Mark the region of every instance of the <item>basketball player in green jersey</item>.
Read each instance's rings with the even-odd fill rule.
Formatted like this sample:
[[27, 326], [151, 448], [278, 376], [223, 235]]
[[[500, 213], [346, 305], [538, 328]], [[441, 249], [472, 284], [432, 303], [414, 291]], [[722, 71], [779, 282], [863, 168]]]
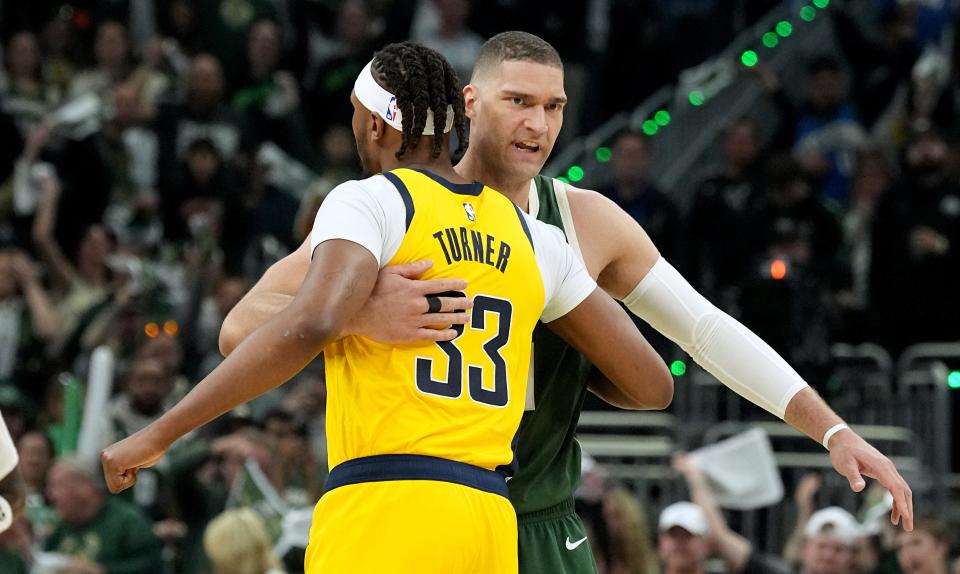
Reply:
[[[511, 198], [519, 207], [561, 228], [600, 286], [694, 357], [697, 362], [733, 390], [828, 447], [832, 464], [857, 493], [865, 487], [863, 476], [875, 478], [892, 493], [895, 502], [890, 520], [912, 530], [912, 493], [891, 462], [850, 429], [795, 372], [762, 340], [704, 299], [664, 260], [640, 226], [614, 203], [595, 192], [578, 189], [539, 175], [563, 123], [563, 65], [556, 51], [541, 38], [522, 32], [507, 32], [491, 38], [482, 48], [470, 84], [464, 88], [466, 112], [471, 121], [470, 146], [456, 169], [465, 179], [481, 181]], [[580, 521], [573, 509], [572, 499], [579, 477], [580, 449], [573, 435], [585, 394], [588, 388], [612, 404], [632, 408], [639, 388], [589, 381], [578, 354], [542, 328], [535, 333], [532, 391], [518, 437], [519, 471], [509, 483], [510, 497], [518, 513], [521, 573], [584, 573], [597, 571]], [[383, 342], [452, 336], [449, 332], [424, 330], [426, 325], [464, 321], [463, 304], [453, 299], [442, 299], [443, 322], [428, 314], [424, 295], [438, 291], [432, 283], [408, 281], [428, 263], [382, 271], [372, 300], [356, 318], [353, 328]], [[222, 349], [228, 351], [254, 328], [282, 308], [301, 283], [309, 255], [296, 252], [273, 267], [226, 319], [221, 334]]]

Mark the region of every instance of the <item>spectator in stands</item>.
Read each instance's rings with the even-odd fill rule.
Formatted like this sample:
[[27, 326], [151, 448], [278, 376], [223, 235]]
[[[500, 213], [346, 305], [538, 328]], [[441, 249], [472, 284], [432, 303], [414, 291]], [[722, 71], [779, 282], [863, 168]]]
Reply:
[[646, 516], [636, 496], [624, 488], [618, 486], [607, 491], [603, 497], [603, 515], [608, 542], [602, 546], [609, 552], [604, 558], [607, 574], [658, 574], [660, 570], [656, 554], [651, 544], [651, 534]]
[[187, 93], [185, 102], [161, 107], [157, 120], [158, 154], [158, 186], [162, 201], [177, 194], [178, 174], [182, 172], [177, 168], [178, 163], [186, 159], [188, 148], [198, 140], [207, 140], [213, 145], [222, 161], [229, 164], [241, 150], [249, 148], [249, 144], [242, 120], [226, 103], [224, 79], [220, 61], [214, 56], [206, 53], [195, 56], [191, 61], [187, 83]]
[[292, 507], [305, 507], [314, 504], [322, 494], [323, 473], [309, 445], [306, 425], [297, 423], [292, 413], [281, 408], [270, 411], [263, 420], [264, 431], [271, 436], [276, 446], [274, 461], [277, 490]]
[[233, 106], [244, 115], [256, 141], [272, 141], [305, 165], [314, 165], [315, 159], [301, 108], [300, 88], [294, 76], [281, 66], [283, 53], [283, 40], [280, 27], [272, 21], [260, 20], [252, 27], [248, 36], [246, 52], [247, 67], [240, 86], [233, 96]]
[[0, 76], [0, 93], [3, 97], [2, 104], [5, 112], [14, 119], [23, 136], [26, 136], [28, 129], [37, 123], [56, 103], [57, 95], [46, 83], [41, 73], [42, 62], [36, 36], [31, 31], [21, 31], [11, 37], [4, 50], [5, 74]]
[[41, 547], [52, 532], [57, 522], [56, 512], [50, 505], [46, 497], [47, 476], [54, 461], [54, 454], [53, 445], [49, 438], [43, 432], [33, 430], [26, 433], [18, 440], [17, 444], [20, 461], [20, 466], [27, 489], [26, 507], [25, 514], [29, 522], [36, 545]]
[[[660, 537], [661, 559], [665, 565], [664, 573], [703, 573], [707, 556], [712, 552], [724, 562], [729, 573], [736, 574], [788, 574], [790, 570], [786, 563], [776, 557], [757, 552], [749, 540], [730, 529], [715, 499], [708, 481], [696, 461], [684, 453], [678, 453], [673, 460], [673, 467], [684, 477], [693, 502], [678, 502], [666, 508], [660, 516]], [[825, 572], [804, 571], [800, 574], [828, 574]]]
[[697, 505], [687, 502], [677, 502], [665, 508], [660, 515], [658, 523], [658, 552], [663, 574], [703, 574], [709, 554], [709, 545], [706, 537], [708, 527], [702, 509]]
[[18, 516], [6, 531], [0, 534], [0, 572], [7, 574], [29, 574], [33, 556], [33, 542], [28, 521], [24, 516]]
[[236, 202], [241, 183], [239, 174], [224, 157], [217, 145], [209, 138], [197, 138], [187, 145], [184, 160], [178, 163], [178, 185], [162, 193], [161, 202], [164, 218], [164, 229], [167, 239], [182, 241], [192, 239], [207, 246], [215, 245], [220, 241], [225, 203]]
[[64, 458], [55, 463], [50, 472], [48, 483], [48, 494], [62, 521], [46, 542], [46, 549], [71, 556], [69, 571], [76, 574], [110, 574], [114, 573], [135, 574], [153, 574], [161, 562], [160, 547], [147, 520], [136, 507], [116, 497], [107, 497], [98, 466], [75, 458]]
[[843, 331], [841, 341], [860, 342], [876, 335], [869, 324], [868, 311], [871, 301], [871, 263], [875, 231], [874, 227], [879, 203], [895, 183], [895, 177], [891, 167], [879, 152], [867, 152], [860, 157], [855, 178], [852, 183], [849, 206], [844, 215], [842, 222], [844, 238], [842, 256], [845, 272], [844, 284], [837, 296], [837, 300], [843, 314]]
[[283, 574], [279, 559], [273, 554], [271, 542], [262, 519], [252, 509], [243, 508], [225, 511], [209, 523], [204, 536], [204, 548], [213, 565], [213, 574]]
[[112, 239], [102, 225], [91, 225], [84, 231], [72, 261], [64, 252], [54, 234], [60, 209], [61, 187], [56, 176], [46, 175], [39, 182], [41, 198], [33, 225], [32, 233], [34, 244], [47, 266], [52, 280], [53, 290], [58, 299], [57, 312], [61, 327], [61, 339], [72, 336], [81, 325], [83, 317], [90, 309], [104, 301], [108, 297], [110, 277], [107, 261], [114, 247]]
[[722, 307], [731, 308], [732, 292], [746, 274], [750, 249], [747, 219], [751, 206], [759, 197], [761, 176], [758, 164], [760, 149], [758, 127], [755, 121], [743, 117], [726, 128], [723, 139], [723, 163], [712, 171], [698, 186], [685, 230], [688, 240], [689, 276], [700, 285], [702, 292], [712, 300], [718, 300]]
[[437, 13], [438, 25], [435, 29], [422, 31], [421, 35], [415, 35], [411, 39], [439, 52], [449, 61], [463, 84], [467, 83], [472, 73], [473, 66], [484, 39], [468, 27], [472, 6], [472, 0], [433, 0], [432, 4]]
[[45, 345], [60, 335], [60, 325], [53, 303], [41, 283], [37, 266], [24, 252], [8, 249], [0, 249], [0, 382], [15, 380], [16, 375], [25, 373], [24, 363], [30, 358], [28, 354], [42, 354]]
[[771, 157], [767, 165], [767, 190], [751, 211], [748, 221], [751, 250], [749, 274], [743, 278], [739, 296], [743, 322], [793, 363], [801, 371], [823, 363], [826, 353], [826, 311], [824, 303], [830, 292], [831, 280], [836, 272], [835, 261], [842, 232], [835, 217], [815, 195], [800, 165], [787, 154]]
[[960, 319], [960, 302], [952, 289], [960, 279], [960, 186], [948, 177], [948, 147], [943, 137], [933, 130], [917, 134], [905, 150], [903, 181], [888, 193], [878, 205], [872, 254], [871, 293], [880, 324], [876, 335], [894, 354], [912, 342], [952, 340], [956, 338], [955, 327]]
[[948, 574], [947, 562], [949, 551], [948, 529], [942, 521], [931, 518], [918, 518], [915, 522], [913, 532], [899, 531], [896, 535], [896, 550], [898, 562], [904, 574]]
[[612, 165], [614, 180], [610, 186], [598, 190], [618, 204], [644, 228], [663, 255], [669, 259], [675, 259], [678, 255], [678, 244], [681, 230], [678, 211], [673, 201], [665, 194], [658, 189], [648, 175], [649, 161], [649, 145], [644, 135], [634, 131], [625, 131], [617, 137], [612, 148]]
[[776, 139], [776, 148], [792, 148], [793, 152], [806, 174], [818, 182], [816, 195], [831, 200], [845, 203], [857, 153], [870, 142], [859, 120], [855, 107], [850, 99], [849, 76], [840, 62], [832, 56], [815, 56], [808, 61], [804, 85], [806, 90], [805, 102], [798, 108], [783, 94], [779, 82], [768, 69], [762, 72], [763, 85], [772, 95], [781, 115], [783, 128]]
[[333, 35], [329, 38], [324, 38], [319, 47], [311, 50], [311, 61], [303, 83], [307, 99], [311, 104], [311, 109], [307, 111], [312, 134], [321, 134], [330, 125], [342, 122], [344, 118], [351, 117], [352, 107], [349, 103], [349, 95], [353, 88], [354, 80], [370, 59], [376, 42], [374, 27], [376, 21], [363, 0], [346, 0], [340, 4], [335, 18]]
[[827, 507], [813, 513], [804, 528], [799, 561], [801, 574], [850, 574], [853, 570], [853, 547], [860, 535], [859, 525], [854, 517], [848, 512], [838, 507]]
[[109, 104], [112, 90], [121, 83], [126, 83], [133, 89], [146, 115], [153, 116], [157, 98], [167, 86], [167, 79], [146, 67], [135, 63], [130, 47], [127, 29], [121, 22], [107, 20], [99, 25], [96, 32], [94, 45], [95, 67], [75, 75], [71, 83], [69, 97], [75, 97], [86, 94], [94, 94], [100, 96], [104, 102]]
[[162, 363], [155, 359], [142, 357], [134, 360], [126, 379], [123, 392], [111, 400], [106, 412], [109, 423], [109, 433], [105, 445], [121, 440], [144, 428], [169, 408], [168, 398], [173, 387], [173, 378]]

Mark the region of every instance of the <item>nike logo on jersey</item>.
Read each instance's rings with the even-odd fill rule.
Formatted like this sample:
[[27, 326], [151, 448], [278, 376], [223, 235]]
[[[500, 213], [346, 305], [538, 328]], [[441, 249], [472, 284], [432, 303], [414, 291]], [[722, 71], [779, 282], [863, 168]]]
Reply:
[[586, 536], [581, 539], [572, 543], [569, 537], [566, 538], [565, 545], [567, 550], [574, 550], [584, 542], [588, 539]]

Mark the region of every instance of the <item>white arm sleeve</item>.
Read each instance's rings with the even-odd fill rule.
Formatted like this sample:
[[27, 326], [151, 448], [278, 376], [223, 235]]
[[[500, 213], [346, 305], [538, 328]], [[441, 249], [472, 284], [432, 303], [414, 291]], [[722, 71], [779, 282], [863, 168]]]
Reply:
[[347, 181], [334, 188], [322, 203], [317, 213], [311, 236], [311, 255], [320, 243], [333, 239], [345, 239], [358, 244], [370, 251], [377, 260], [381, 268], [396, 254], [406, 231], [406, 209], [398, 191], [382, 174], [360, 181]]
[[18, 453], [15, 445], [2, 417], [0, 413], [0, 480], [6, 477], [16, 466], [18, 462]]
[[597, 288], [595, 281], [590, 277], [584, 265], [564, 238], [562, 232], [557, 228], [534, 219], [524, 214], [531, 233], [538, 265], [543, 280], [545, 295], [545, 307], [540, 319], [546, 324], [561, 317], [575, 308]]
[[788, 404], [795, 394], [809, 385], [772, 348], [739, 322], [717, 308], [696, 291], [662, 256], [623, 302], [631, 311], [676, 343], [698, 363], [731, 390], [782, 419]]

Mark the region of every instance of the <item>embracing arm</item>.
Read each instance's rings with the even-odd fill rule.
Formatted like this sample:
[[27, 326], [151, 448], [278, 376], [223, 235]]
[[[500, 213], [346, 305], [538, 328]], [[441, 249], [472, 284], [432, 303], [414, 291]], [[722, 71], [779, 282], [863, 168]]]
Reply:
[[234, 352], [174, 407], [145, 429], [106, 449], [101, 456], [109, 488], [115, 493], [134, 484], [136, 469], [155, 463], [176, 439], [235, 407], [284, 383], [314, 359], [326, 345], [337, 337], [346, 321], [361, 308], [373, 289], [379, 265], [368, 249], [350, 241], [335, 239], [321, 243], [317, 248], [303, 286], [288, 306], [243, 341]]
[[257, 282], [231, 310], [225, 318], [220, 330], [219, 343], [220, 351], [226, 358], [248, 336], [288, 306], [303, 283], [310, 266], [310, 238], [308, 237], [297, 250], [272, 265]]
[[591, 360], [616, 387], [607, 398], [615, 404], [621, 403], [635, 409], [663, 409], [669, 405], [673, 396], [673, 381], [669, 371], [661, 358], [643, 337], [629, 317], [614, 300], [597, 288], [593, 293], [571, 311], [558, 319], [548, 323], [548, 327]]

